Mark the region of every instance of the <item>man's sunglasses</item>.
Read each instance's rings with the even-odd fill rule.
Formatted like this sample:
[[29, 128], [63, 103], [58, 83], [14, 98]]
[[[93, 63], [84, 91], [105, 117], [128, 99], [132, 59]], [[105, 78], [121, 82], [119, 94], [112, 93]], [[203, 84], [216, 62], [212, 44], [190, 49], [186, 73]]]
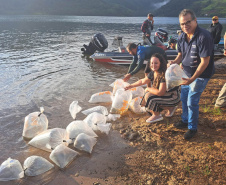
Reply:
[[217, 21], [219, 19], [212, 19], [213, 21]]

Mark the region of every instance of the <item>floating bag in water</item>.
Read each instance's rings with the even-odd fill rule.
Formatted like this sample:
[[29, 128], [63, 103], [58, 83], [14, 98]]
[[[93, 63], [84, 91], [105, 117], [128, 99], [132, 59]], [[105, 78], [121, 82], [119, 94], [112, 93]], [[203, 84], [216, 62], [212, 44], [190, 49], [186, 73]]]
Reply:
[[24, 177], [24, 171], [19, 161], [14, 159], [9, 158], [1, 164], [0, 169], [0, 181], [5, 181], [16, 180]]
[[118, 89], [117, 91], [113, 102], [112, 105], [110, 112], [113, 114], [122, 114], [127, 111], [129, 107], [129, 103], [132, 99], [132, 95], [131, 91], [127, 90], [126, 92], [124, 89]]
[[125, 82], [121, 79], [117, 79], [114, 83], [113, 91], [113, 95], [115, 95], [117, 90], [119, 89], [123, 89], [130, 84], [127, 82]]
[[89, 153], [91, 153], [93, 148], [97, 141], [97, 139], [91, 136], [89, 136], [83, 133], [82, 133], [78, 135], [74, 143], [74, 147], [80, 150], [85, 151]]
[[105, 116], [102, 114], [95, 112], [94, 112], [90, 114], [82, 121], [84, 121], [95, 131], [99, 131], [99, 127], [96, 125], [101, 124], [106, 124], [106, 118], [107, 120], [106, 116]]
[[106, 107], [102, 106], [98, 106], [91, 108], [81, 112], [84, 113], [82, 114], [88, 115], [94, 112], [96, 112], [100, 113], [104, 115], [108, 115], [108, 111]]
[[129, 91], [133, 92], [132, 93], [132, 98], [143, 96], [144, 96], [145, 91], [143, 87], [139, 86], [140, 87], [137, 87], [129, 89]]
[[39, 148], [46, 151], [51, 152], [57, 146], [61, 144], [63, 144], [67, 146], [72, 141], [70, 140], [69, 139], [69, 135], [66, 130], [67, 129], [55, 128], [53, 129], [51, 129], [47, 130], [36, 136], [27, 144], [29, 144], [37, 148]]
[[92, 95], [89, 101], [89, 103], [103, 103], [112, 102], [113, 96], [112, 92], [108, 91], [106, 91], [102, 92], [96, 93]]
[[110, 114], [106, 117], [107, 119], [107, 121], [116, 121], [117, 119], [121, 117], [121, 115], [119, 114]]
[[78, 101], [74, 101], [70, 104], [69, 111], [73, 119], [77, 118], [76, 117], [76, 114], [82, 110], [82, 108], [78, 105]]
[[90, 136], [97, 137], [98, 137], [91, 127], [84, 121], [74, 121], [70, 123], [66, 128], [66, 130], [69, 134], [69, 138], [71, 139], [75, 139], [80, 133], [84, 133]]
[[63, 168], [67, 166], [71, 161], [75, 159], [75, 158], [78, 154], [79, 153], [75, 151], [62, 144], [60, 145], [58, 145], [51, 153], [49, 157], [55, 164], [61, 168]]
[[169, 90], [175, 87], [180, 85], [183, 81], [182, 78], [188, 78], [188, 77], [181, 68], [178, 64], [174, 64], [170, 65], [167, 69], [165, 74], [166, 84], [167, 90]]
[[24, 165], [23, 165], [25, 173], [28, 176], [36, 176], [48, 171], [54, 167], [54, 165], [52, 164], [44, 158], [39, 156], [32, 156], [28, 157], [24, 162]]
[[140, 102], [141, 104], [142, 97], [137, 97], [133, 99], [129, 102], [129, 109], [133, 111], [133, 112], [137, 114], [141, 114], [146, 112], [145, 107], [141, 107]]
[[48, 129], [48, 121], [47, 117], [43, 114], [44, 110], [44, 109], [42, 106], [40, 109], [40, 112], [35, 112], [31, 113], [27, 116], [25, 118], [23, 132], [22, 136], [30, 139], [34, 137], [40, 133]]

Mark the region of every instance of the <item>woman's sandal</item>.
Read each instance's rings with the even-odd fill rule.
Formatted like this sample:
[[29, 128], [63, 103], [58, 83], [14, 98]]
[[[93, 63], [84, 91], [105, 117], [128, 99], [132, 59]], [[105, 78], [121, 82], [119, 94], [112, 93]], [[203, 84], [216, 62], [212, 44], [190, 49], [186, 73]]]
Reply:
[[177, 106], [175, 106], [170, 114], [171, 115], [166, 115], [165, 113], [165, 117], [170, 118], [168, 117], [172, 117], [177, 108]]
[[149, 118], [145, 121], [148, 123], [154, 123], [160, 121], [164, 120], [163, 119], [162, 115], [160, 113], [159, 117], [160, 116], [159, 118], [152, 120], [148, 120], [151, 118]]

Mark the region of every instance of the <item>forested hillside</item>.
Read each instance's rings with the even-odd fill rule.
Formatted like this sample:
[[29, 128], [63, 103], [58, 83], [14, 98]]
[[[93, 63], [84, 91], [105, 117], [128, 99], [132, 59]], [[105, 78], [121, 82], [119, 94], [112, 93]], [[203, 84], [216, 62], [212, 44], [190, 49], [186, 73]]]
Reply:
[[177, 16], [182, 9], [186, 8], [193, 9], [198, 16], [210, 16], [217, 15], [221, 17], [226, 17], [226, 0], [0, 0], [0, 14], [15, 15], [19, 14], [28, 15], [72, 15], [95, 16], [146, 16], [150, 12], [154, 13], [157, 16]]
[[155, 14], [159, 16], [173, 16], [171, 17], [177, 16], [182, 9], [186, 8], [191, 9], [195, 12], [197, 16], [202, 16], [200, 17], [206, 16], [210, 16], [217, 15], [221, 17], [226, 17], [226, 0], [171, 0], [170, 2], [163, 6], [159, 9], [155, 11]]

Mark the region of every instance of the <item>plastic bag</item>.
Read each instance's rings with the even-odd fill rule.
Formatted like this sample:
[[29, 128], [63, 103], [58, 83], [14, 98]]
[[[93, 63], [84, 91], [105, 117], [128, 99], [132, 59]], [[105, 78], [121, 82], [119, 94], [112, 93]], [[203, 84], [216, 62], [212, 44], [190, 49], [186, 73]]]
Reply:
[[108, 91], [103, 91], [105, 92], [101, 92], [93, 94], [88, 102], [91, 103], [103, 103], [112, 102], [113, 96], [112, 92]]
[[125, 82], [121, 79], [117, 79], [116, 81], [115, 79], [113, 90], [113, 95], [115, 95], [118, 89], [123, 89], [130, 84], [127, 82]]
[[70, 104], [69, 111], [73, 119], [77, 118], [76, 117], [76, 114], [82, 110], [82, 108], [78, 105], [78, 101], [74, 101]]
[[146, 111], [145, 107], [141, 107], [140, 102], [141, 104], [142, 97], [137, 97], [133, 99], [129, 102], [129, 109], [133, 111], [134, 113], [141, 114], [146, 112]]
[[128, 90], [132, 92], [132, 98], [143, 96], [144, 96], [145, 91], [143, 87], [139, 86], [140, 87], [136, 87]]
[[51, 129], [47, 130], [36, 136], [27, 144], [29, 144], [37, 148], [39, 148], [46, 151], [51, 152], [54, 148], [60, 144], [64, 144], [64, 145], [68, 146], [68, 144], [72, 141], [70, 140], [69, 139], [69, 135], [66, 130], [67, 129], [55, 128], [53, 129]]
[[117, 91], [113, 102], [112, 105], [110, 112], [113, 114], [122, 114], [127, 111], [129, 107], [129, 103], [132, 99], [132, 95], [131, 91], [126, 91], [123, 89], [118, 89]]
[[49, 157], [55, 164], [61, 168], [63, 168], [67, 166], [71, 161], [73, 161], [78, 154], [79, 153], [75, 151], [62, 144], [60, 145], [58, 145], [51, 153]]
[[100, 113], [104, 115], [108, 115], [108, 111], [106, 107], [102, 106], [98, 106], [82, 111], [83, 114], [88, 115], [94, 112], [96, 112]]
[[180, 85], [183, 81], [182, 78], [188, 78], [188, 77], [181, 68], [178, 64], [174, 64], [170, 65], [167, 69], [165, 74], [166, 84], [167, 90], [169, 90], [175, 87]]
[[85, 152], [91, 153], [93, 148], [97, 141], [97, 139], [91, 136], [89, 136], [83, 133], [82, 133], [78, 135], [74, 143], [74, 147], [80, 150], [87, 151]]
[[54, 165], [52, 164], [44, 158], [39, 156], [32, 156], [28, 157], [24, 162], [24, 165], [23, 165], [25, 173], [28, 176], [34, 176], [39, 175], [47, 171], [48, 171], [54, 167]]
[[19, 161], [14, 159], [9, 158], [1, 164], [0, 169], [0, 181], [5, 181], [16, 180], [24, 177], [24, 171]]
[[121, 115], [119, 114], [110, 114], [106, 117], [107, 119], [107, 121], [116, 121], [117, 119], [121, 117]]
[[100, 124], [106, 124], [106, 120], [107, 120], [106, 116], [105, 116], [102, 114], [95, 112], [94, 112], [90, 114], [83, 120], [95, 131], [99, 131], [99, 129], [97, 125]]
[[66, 130], [69, 134], [69, 138], [71, 139], [75, 139], [80, 133], [84, 133], [90, 136], [97, 137], [99, 137], [96, 134], [88, 124], [84, 121], [74, 121], [70, 123], [66, 128]]
[[22, 136], [30, 139], [34, 137], [40, 133], [48, 129], [48, 121], [47, 117], [43, 114], [44, 110], [44, 108], [42, 107], [40, 107], [40, 112], [35, 112], [31, 113], [25, 117], [23, 132]]
[[108, 135], [110, 131], [112, 123], [111, 125], [111, 123], [108, 123], [104, 124], [97, 124], [97, 127], [100, 132], [105, 134]]

